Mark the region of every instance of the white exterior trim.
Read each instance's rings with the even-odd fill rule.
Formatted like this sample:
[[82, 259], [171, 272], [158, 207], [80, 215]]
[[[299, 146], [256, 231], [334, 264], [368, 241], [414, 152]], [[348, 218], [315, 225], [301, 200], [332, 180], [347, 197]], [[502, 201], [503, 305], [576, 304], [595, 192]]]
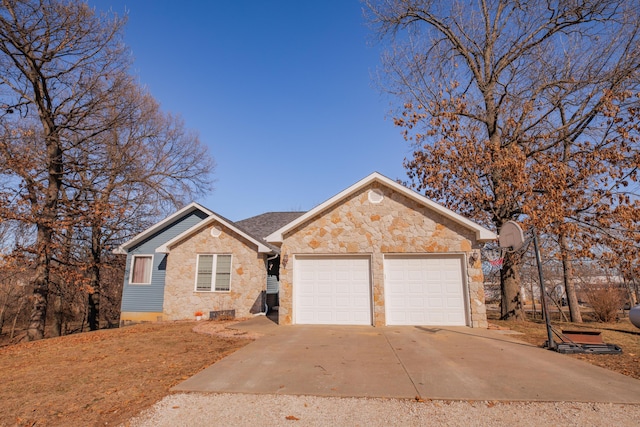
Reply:
[[377, 172], [374, 172], [368, 176], [329, 199], [271, 234], [264, 239], [268, 242], [276, 244], [282, 243], [284, 234], [317, 215], [326, 209], [336, 204], [351, 194], [374, 182], [378, 182], [389, 187], [411, 199], [433, 210], [447, 218], [471, 230], [475, 231], [477, 241], [482, 242], [496, 240], [498, 236], [493, 232], [458, 214], [406, 187], [388, 178]]
[[138, 234], [128, 241], [122, 244], [112, 251], [115, 254], [127, 254], [127, 249], [151, 235], [176, 219], [186, 214], [196, 210], [200, 210], [204, 212], [208, 215], [212, 215], [214, 213], [198, 203], [193, 202], [178, 211], [142, 232]]
[[[194, 292], [217, 293], [227, 293], [231, 292], [231, 286], [233, 274], [233, 253], [198, 253], [196, 256], [196, 265], [194, 285]], [[229, 289], [219, 291], [215, 289], [216, 285], [217, 261], [218, 256], [222, 255], [229, 256], [231, 257], [230, 266]], [[210, 289], [207, 291], [203, 290], [199, 290], [197, 286], [198, 282], [198, 273], [200, 264], [200, 260], [201, 256], [213, 256], [213, 267], [212, 276], [210, 284]]]
[[244, 232], [228, 221], [212, 212], [209, 217], [160, 246], [154, 251], [161, 253], [170, 253], [170, 248], [178, 242], [183, 240], [198, 231], [214, 222], [219, 223], [230, 229], [247, 240], [257, 245], [259, 253], [271, 253], [275, 251], [262, 242]]

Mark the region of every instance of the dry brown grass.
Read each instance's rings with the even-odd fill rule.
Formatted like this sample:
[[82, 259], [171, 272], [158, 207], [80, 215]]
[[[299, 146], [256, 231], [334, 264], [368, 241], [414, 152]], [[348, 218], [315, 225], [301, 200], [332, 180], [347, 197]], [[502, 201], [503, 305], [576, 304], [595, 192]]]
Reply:
[[[256, 336], [235, 330], [224, 329], [229, 322], [183, 322], [175, 323], [145, 324], [116, 329], [73, 335], [0, 348], [0, 425], [94, 426], [115, 425], [126, 421], [167, 395], [171, 387], [247, 344]], [[617, 344], [624, 349], [623, 355], [576, 355], [570, 356], [640, 379], [640, 330], [632, 326], [626, 318], [616, 323], [587, 323], [583, 325], [553, 322], [559, 328], [584, 328], [601, 330], [604, 341]], [[540, 346], [546, 339], [546, 330], [542, 321], [512, 322], [490, 320], [495, 324], [522, 332], [521, 339]]]
[[171, 387], [247, 344], [250, 340], [195, 333], [193, 321], [176, 323], [145, 324], [49, 339], [0, 348], [0, 403], [0, 426], [64, 425], [91, 426], [120, 424], [168, 394]]

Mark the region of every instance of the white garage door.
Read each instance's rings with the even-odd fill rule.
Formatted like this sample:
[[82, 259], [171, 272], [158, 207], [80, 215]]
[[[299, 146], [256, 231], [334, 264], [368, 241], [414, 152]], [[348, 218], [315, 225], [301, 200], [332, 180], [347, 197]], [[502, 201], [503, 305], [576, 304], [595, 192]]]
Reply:
[[370, 262], [369, 258], [355, 257], [323, 257], [303, 258], [296, 257], [294, 268], [295, 323], [302, 324], [333, 324], [356, 325], [371, 325], [371, 307]]
[[385, 289], [386, 323], [390, 325], [466, 325], [465, 306], [465, 300], [463, 291], [462, 258], [458, 256], [426, 256], [424, 257], [386, 257], [384, 262], [385, 274]]

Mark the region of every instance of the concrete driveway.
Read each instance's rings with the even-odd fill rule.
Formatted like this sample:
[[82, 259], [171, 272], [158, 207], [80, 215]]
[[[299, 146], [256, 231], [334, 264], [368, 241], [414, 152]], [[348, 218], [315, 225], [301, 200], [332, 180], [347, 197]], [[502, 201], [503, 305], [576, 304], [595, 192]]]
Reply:
[[359, 397], [411, 398], [456, 400], [561, 401], [640, 403], [640, 381], [580, 361], [573, 358], [526, 344], [500, 332], [460, 327], [391, 327], [335, 326], [277, 326], [262, 316], [238, 325], [238, 329], [259, 330], [266, 335], [175, 387], [174, 391], [222, 392]]

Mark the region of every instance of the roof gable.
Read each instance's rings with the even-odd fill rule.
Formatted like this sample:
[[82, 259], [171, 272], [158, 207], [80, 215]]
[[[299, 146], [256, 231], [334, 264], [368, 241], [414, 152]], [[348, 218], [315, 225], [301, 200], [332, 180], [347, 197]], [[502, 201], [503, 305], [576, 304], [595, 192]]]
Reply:
[[375, 182], [382, 184], [396, 191], [468, 229], [474, 231], [478, 241], [489, 241], [497, 239], [497, 235], [491, 231], [460, 215], [408, 188], [388, 178], [377, 172], [375, 172], [361, 180], [324, 202], [275, 231], [266, 237], [266, 241], [270, 243], [282, 243], [284, 234], [294, 229], [301, 224], [309, 220], [329, 208], [341, 202], [350, 195]]
[[137, 244], [143, 241], [157, 232], [177, 221], [181, 218], [197, 210], [202, 212], [208, 216], [214, 213], [198, 203], [193, 202], [179, 210], [173, 214], [153, 225], [135, 236], [131, 239], [114, 249], [112, 253], [119, 254], [127, 254], [128, 250]]
[[157, 248], [155, 252], [166, 253], [170, 253], [171, 247], [187, 238], [206, 227], [212, 223], [217, 222], [223, 225], [257, 246], [257, 251], [260, 253], [270, 253], [277, 252], [277, 249], [268, 243], [253, 236], [233, 222], [217, 214], [212, 212], [208, 218], [194, 226]]

